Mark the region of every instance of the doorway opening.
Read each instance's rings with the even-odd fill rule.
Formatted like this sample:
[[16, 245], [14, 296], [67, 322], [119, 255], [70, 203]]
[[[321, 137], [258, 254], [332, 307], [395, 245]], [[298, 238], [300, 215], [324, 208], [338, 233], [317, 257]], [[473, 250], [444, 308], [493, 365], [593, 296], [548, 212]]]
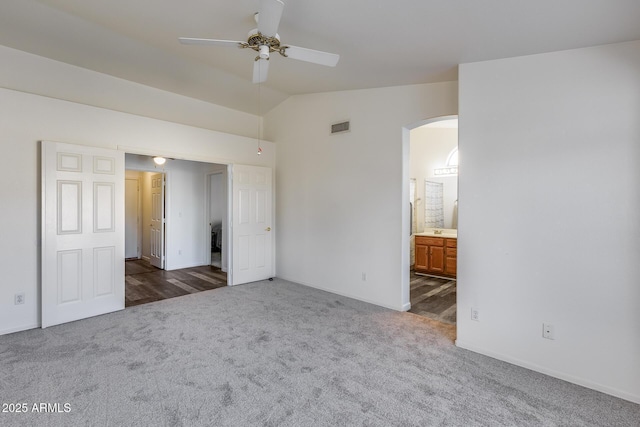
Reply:
[[[223, 252], [222, 239], [227, 233], [227, 165], [170, 159], [162, 166], [155, 165], [151, 156], [131, 154], [125, 154], [125, 303], [127, 307], [227, 286], [226, 257]], [[216, 242], [217, 255], [220, 262], [212, 263], [212, 242]], [[212, 214], [216, 219], [216, 234], [220, 239], [212, 239]], [[222, 257], [226, 261], [223, 269]]]
[[408, 253], [403, 269], [407, 270], [403, 275], [403, 297], [407, 298], [410, 312], [444, 323], [452, 325], [456, 325], [457, 309], [456, 293], [457, 261], [458, 151], [457, 116], [446, 116], [431, 119], [412, 125], [405, 133], [405, 143], [408, 150], [405, 171], [408, 200], [407, 207], [409, 211], [407, 217], [409, 236], [405, 249]]

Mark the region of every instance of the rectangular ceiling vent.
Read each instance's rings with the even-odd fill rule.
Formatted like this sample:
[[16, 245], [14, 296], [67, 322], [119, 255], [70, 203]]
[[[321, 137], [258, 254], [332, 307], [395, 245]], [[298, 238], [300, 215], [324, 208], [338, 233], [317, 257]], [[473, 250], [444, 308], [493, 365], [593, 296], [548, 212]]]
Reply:
[[350, 131], [350, 124], [349, 120], [344, 122], [338, 123], [332, 125], [331, 128], [331, 134], [334, 134], [348, 132]]

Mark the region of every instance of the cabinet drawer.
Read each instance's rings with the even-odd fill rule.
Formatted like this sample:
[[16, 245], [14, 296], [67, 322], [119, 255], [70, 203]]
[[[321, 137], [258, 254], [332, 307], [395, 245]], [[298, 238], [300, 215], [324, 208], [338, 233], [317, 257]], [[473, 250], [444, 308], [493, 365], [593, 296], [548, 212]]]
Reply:
[[457, 239], [447, 239], [446, 241], [446, 245], [447, 247], [456, 248], [457, 246]]
[[437, 238], [425, 236], [416, 236], [415, 239], [415, 243], [420, 245], [437, 246], [444, 246], [444, 239], [442, 238]]
[[447, 246], [446, 249], [446, 256], [449, 257], [457, 257], [457, 248]]

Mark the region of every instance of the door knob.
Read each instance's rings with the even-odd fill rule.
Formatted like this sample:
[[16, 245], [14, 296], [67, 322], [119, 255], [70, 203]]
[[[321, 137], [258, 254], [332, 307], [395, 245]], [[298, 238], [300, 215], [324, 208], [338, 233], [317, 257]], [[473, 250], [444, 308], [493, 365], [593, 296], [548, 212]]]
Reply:
[[271, 227], [268, 227], [264, 230], [267, 231], [271, 231]]

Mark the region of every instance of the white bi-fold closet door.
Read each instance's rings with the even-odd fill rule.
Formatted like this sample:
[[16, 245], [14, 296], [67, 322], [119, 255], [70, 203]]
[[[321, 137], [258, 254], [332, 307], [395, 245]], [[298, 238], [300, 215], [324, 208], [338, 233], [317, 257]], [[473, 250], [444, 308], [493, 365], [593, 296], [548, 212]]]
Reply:
[[42, 149], [42, 328], [124, 309], [124, 153], [119, 151], [78, 145], [43, 141]]

